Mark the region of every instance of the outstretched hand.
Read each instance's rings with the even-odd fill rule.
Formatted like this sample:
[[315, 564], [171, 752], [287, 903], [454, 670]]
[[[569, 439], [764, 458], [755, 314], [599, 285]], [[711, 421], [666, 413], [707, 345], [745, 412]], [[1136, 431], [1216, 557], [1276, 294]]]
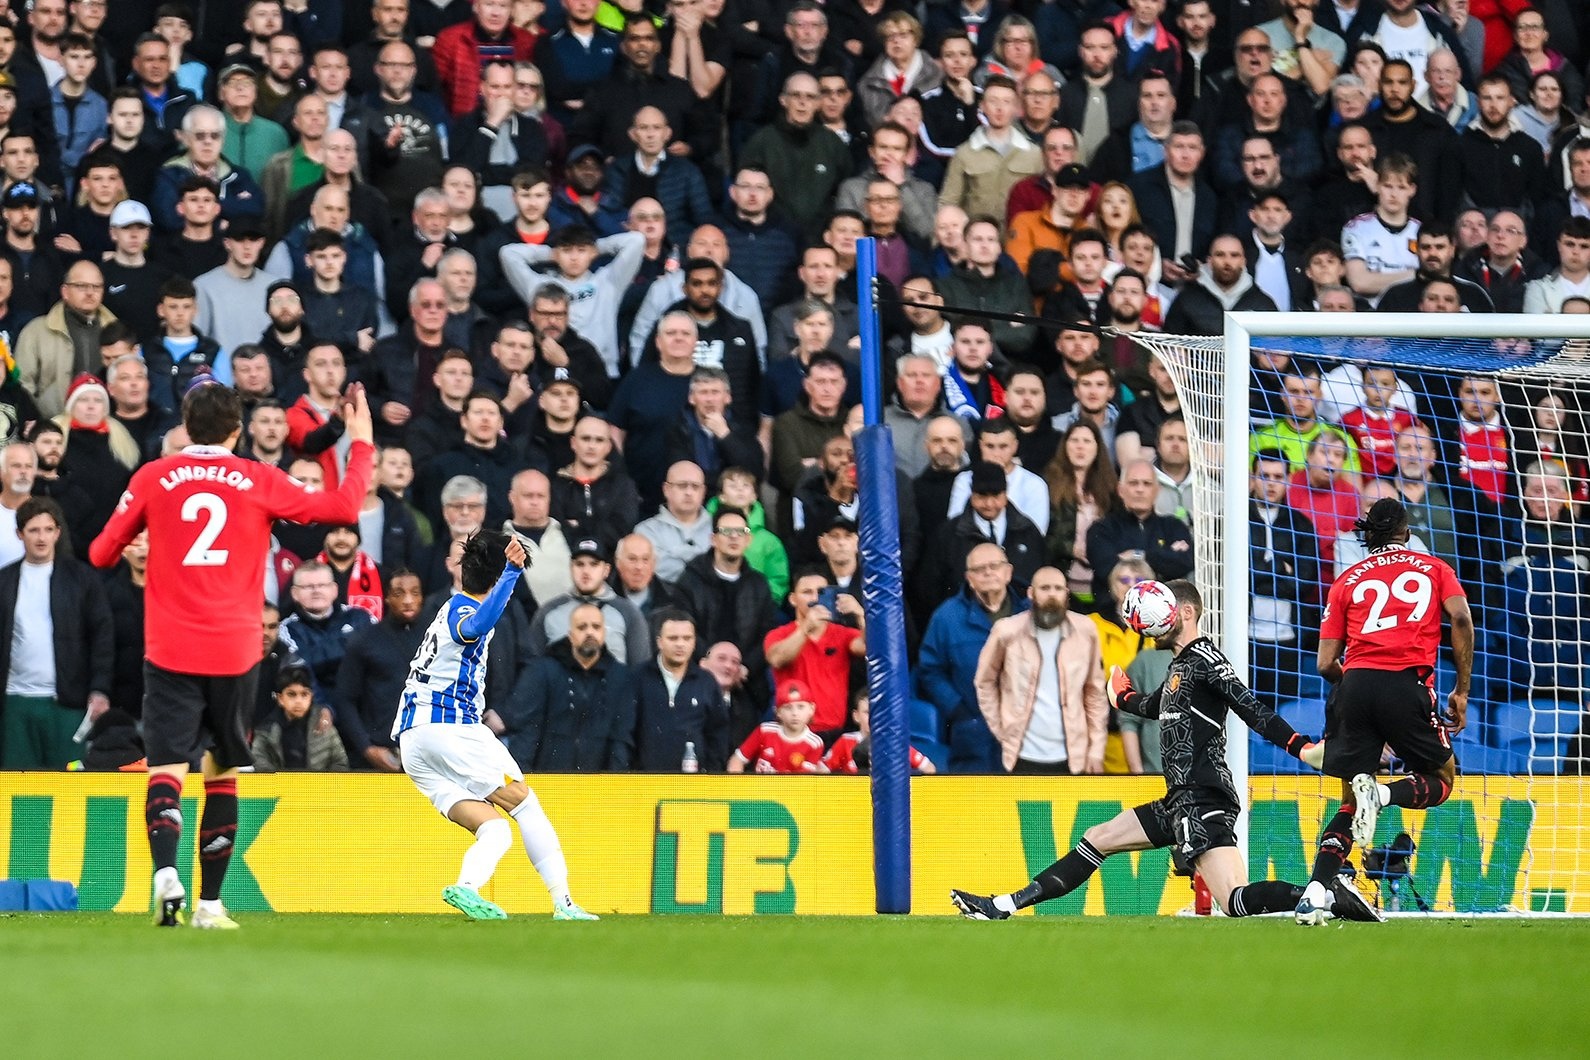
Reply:
[[344, 396], [339, 414], [345, 426], [347, 436], [353, 441], [361, 441], [373, 444], [373, 422], [366, 394], [362, 384], [355, 383], [350, 386]]
[[508, 543], [506, 547], [506, 559], [509, 564], [521, 570], [525, 568], [528, 558], [525, 550], [517, 535], [510, 534]]

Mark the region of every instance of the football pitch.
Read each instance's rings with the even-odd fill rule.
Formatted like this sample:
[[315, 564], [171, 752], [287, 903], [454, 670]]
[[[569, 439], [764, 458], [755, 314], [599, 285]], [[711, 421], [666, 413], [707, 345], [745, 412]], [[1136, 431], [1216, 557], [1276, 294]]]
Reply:
[[236, 933], [154, 929], [145, 919], [111, 914], [20, 915], [0, 917], [0, 1034], [7, 1057], [170, 1056], [197, 1048], [210, 1055], [301, 1056], [616, 1055], [1082, 1056], [1583, 1056], [1583, 1004], [1590, 920], [1427, 920], [1303, 929], [1281, 919], [1031, 918], [993, 924], [934, 918], [610, 917], [596, 924], [555, 923], [537, 916], [477, 924], [458, 917], [256, 915]]

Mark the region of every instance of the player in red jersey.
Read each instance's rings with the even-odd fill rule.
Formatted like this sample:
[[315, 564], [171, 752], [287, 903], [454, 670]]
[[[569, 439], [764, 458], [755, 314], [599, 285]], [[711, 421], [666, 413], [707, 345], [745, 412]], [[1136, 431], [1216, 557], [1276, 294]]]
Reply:
[[[1298, 924], [1324, 923], [1332, 903], [1329, 890], [1354, 842], [1367, 849], [1372, 841], [1380, 808], [1389, 805], [1421, 809], [1440, 805], [1451, 793], [1457, 769], [1448, 734], [1464, 728], [1474, 649], [1474, 627], [1465, 593], [1450, 567], [1437, 558], [1405, 549], [1409, 534], [1406, 509], [1398, 499], [1383, 498], [1356, 525], [1369, 554], [1338, 577], [1329, 592], [1318, 651], [1318, 672], [1336, 685], [1328, 706], [1321, 762], [1309, 762], [1345, 781], [1340, 811], [1325, 827], [1310, 881], [1295, 913]], [[1457, 675], [1444, 712], [1438, 710], [1433, 685], [1443, 613], [1449, 622]], [[1375, 781], [1382, 750], [1388, 744], [1409, 769], [1409, 775], [1386, 785]]]
[[775, 722], [762, 723], [731, 755], [725, 771], [732, 773], [744, 773], [749, 765], [756, 773], [828, 773], [822, 762], [824, 750], [823, 741], [809, 727], [817, 706], [804, 687], [794, 682], [785, 682], [778, 689], [775, 705]]
[[355, 521], [373, 471], [372, 421], [362, 387], [351, 390], [340, 411], [352, 444], [344, 478], [336, 492], [322, 493], [301, 484], [277, 468], [233, 455], [242, 430], [241, 401], [236, 391], [206, 378], [190, 387], [183, 404], [183, 423], [193, 444], [180, 453], [146, 464], [134, 474], [112, 518], [90, 548], [90, 559], [99, 568], [115, 565], [127, 544], [147, 527], [149, 543], [146, 595], [144, 736], [149, 764], [146, 823], [154, 868], [154, 906], [159, 925], [181, 924], [186, 895], [175, 867], [182, 826], [181, 789], [191, 764], [202, 759], [206, 798], [200, 825], [201, 897], [192, 919], [195, 927], [235, 928], [219, 899], [237, 828], [236, 771], [251, 762], [244, 721], [253, 708], [260, 650], [260, 588], [274, 520], [343, 524]]

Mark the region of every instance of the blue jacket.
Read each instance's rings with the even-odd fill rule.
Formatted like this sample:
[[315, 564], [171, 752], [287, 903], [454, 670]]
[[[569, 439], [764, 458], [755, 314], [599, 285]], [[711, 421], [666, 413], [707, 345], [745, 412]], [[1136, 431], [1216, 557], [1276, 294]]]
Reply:
[[105, 98], [91, 88], [86, 89], [74, 111], [66, 107], [60, 85], [58, 82], [51, 90], [55, 130], [59, 148], [63, 173], [75, 184], [75, 172], [78, 165], [93, 143], [104, 136], [108, 115], [108, 104]]
[[[1002, 772], [1000, 746], [990, 733], [979, 707], [974, 682], [979, 656], [994, 623], [965, 584], [934, 611], [920, 647], [917, 671], [917, 696], [933, 705], [939, 713], [950, 748], [949, 772]], [[1027, 611], [1031, 603], [1011, 586], [1012, 614]]]
[[279, 634], [282, 643], [309, 667], [314, 679], [315, 702], [325, 704], [333, 702], [338, 672], [350, 638], [355, 634], [376, 624], [368, 611], [335, 603], [330, 614], [322, 619], [314, 619], [298, 611], [283, 620]]
[[[687, 159], [665, 155], [660, 160], [652, 195], [663, 207], [667, 221], [667, 239], [676, 245], [684, 246], [695, 228], [703, 224], [717, 223], [718, 219], [709, 199], [705, 181], [696, 165]], [[601, 190], [603, 205], [618, 209], [622, 203], [630, 201], [629, 185], [636, 172], [635, 153], [627, 152], [616, 157], [606, 170]]]
[[630, 668], [615, 661], [605, 648], [596, 664], [587, 671], [576, 664], [567, 638], [554, 643], [545, 654], [533, 660], [522, 672], [507, 703], [498, 711], [508, 729], [503, 739], [513, 757], [526, 772], [592, 772], [629, 770], [634, 747], [634, 678]]
[[[223, 159], [218, 164], [222, 217], [228, 221], [247, 220], [261, 221], [265, 215], [266, 198], [259, 185], [247, 171], [232, 165]], [[182, 184], [194, 173], [186, 155], [180, 155], [161, 166], [157, 174], [150, 207], [156, 229], [163, 231], [180, 231], [183, 227], [183, 220], [175, 209], [180, 197]]]
[[794, 297], [800, 291], [795, 269], [799, 262], [802, 243], [798, 232], [778, 220], [770, 219], [758, 225], [736, 217], [730, 210], [722, 227], [736, 276], [756, 293], [765, 312], [769, 313]]
[[[343, 277], [346, 286], [362, 288], [378, 295], [385, 290], [377, 266], [380, 252], [376, 242], [362, 224], [351, 222], [342, 232], [347, 259]], [[290, 278], [296, 283], [306, 287], [313, 284], [313, 274], [304, 260], [308, 238], [314, 229], [312, 221], [306, 219], [288, 230], [282, 238], [281, 245], [285, 247], [291, 269]]]

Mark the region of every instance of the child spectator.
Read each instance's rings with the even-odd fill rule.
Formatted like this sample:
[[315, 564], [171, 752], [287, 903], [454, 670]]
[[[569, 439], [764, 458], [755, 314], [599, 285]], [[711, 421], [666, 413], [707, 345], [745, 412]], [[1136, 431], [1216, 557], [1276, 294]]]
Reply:
[[255, 770], [261, 772], [291, 771], [340, 772], [350, 769], [346, 753], [336, 729], [329, 726], [323, 730], [311, 720], [314, 703], [310, 672], [307, 667], [296, 665], [283, 668], [277, 676], [275, 700], [276, 708], [255, 734], [252, 749]]
[[762, 723], [730, 757], [727, 767], [728, 773], [744, 773], [749, 764], [755, 773], [826, 773], [829, 769], [822, 763], [823, 741], [808, 727], [817, 706], [808, 696], [803, 686], [787, 681], [779, 687], [775, 708], [775, 721]]
[[[527, 306], [545, 278], [565, 289], [570, 295], [570, 327], [592, 343], [603, 357], [610, 377], [618, 378], [620, 365], [616, 320], [620, 302], [641, 265], [645, 248], [645, 236], [635, 231], [598, 238], [585, 225], [571, 224], [557, 231], [550, 246], [516, 242], [502, 247], [499, 257], [509, 284]], [[535, 272], [533, 266], [550, 261], [555, 268], [548, 276]], [[612, 255], [608, 263], [596, 269], [591, 268], [599, 255]]]
[[194, 323], [197, 313], [197, 294], [193, 282], [185, 277], [172, 276], [163, 283], [156, 312], [163, 325], [159, 332], [143, 343], [148, 365], [153, 399], [164, 408], [179, 409], [188, 386], [201, 368], [213, 374], [224, 383], [230, 384], [230, 362], [220, 356], [220, 348], [214, 341], [196, 330]]
[[1366, 367], [1363, 372], [1363, 404], [1344, 413], [1340, 424], [1357, 443], [1363, 470], [1377, 477], [1393, 477], [1397, 470], [1396, 437], [1399, 432], [1409, 429], [1417, 422], [1410, 412], [1393, 404], [1398, 392], [1399, 384], [1395, 371], [1389, 368]]
[[[824, 767], [831, 773], [853, 775], [870, 772], [870, 738], [869, 701], [867, 688], [863, 685], [852, 692], [852, 714], [858, 727], [857, 731], [845, 733], [837, 739], [823, 760]], [[908, 760], [912, 772], [927, 774], [937, 773], [934, 763], [914, 747], [908, 746]]]
[[311, 289], [304, 296], [305, 323], [310, 333], [319, 341], [335, 343], [344, 348], [368, 353], [374, 346], [379, 325], [378, 302], [373, 291], [344, 281], [348, 257], [342, 233], [318, 227], [307, 239], [305, 259], [313, 277]]

